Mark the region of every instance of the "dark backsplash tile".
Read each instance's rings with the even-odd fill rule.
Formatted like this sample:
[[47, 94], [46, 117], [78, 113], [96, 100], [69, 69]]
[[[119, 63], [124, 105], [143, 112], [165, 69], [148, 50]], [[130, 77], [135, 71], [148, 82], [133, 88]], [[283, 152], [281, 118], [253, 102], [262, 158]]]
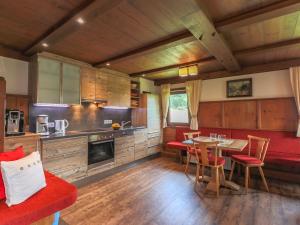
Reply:
[[117, 109], [99, 108], [93, 104], [84, 103], [82, 106], [72, 106], [67, 108], [63, 107], [55, 107], [33, 106], [30, 107], [30, 126], [29, 128], [31, 132], [35, 132], [36, 127], [36, 123], [35, 119], [37, 115], [44, 114], [49, 116], [49, 122], [54, 122], [54, 120], [63, 119], [67, 119], [71, 125], [66, 130], [82, 130], [100, 128], [106, 127], [110, 127], [112, 125], [104, 125], [104, 120], [112, 120], [113, 124], [114, 122], [121, 123], [121, 121], [127, 121], [131, 120], [131, 109]]

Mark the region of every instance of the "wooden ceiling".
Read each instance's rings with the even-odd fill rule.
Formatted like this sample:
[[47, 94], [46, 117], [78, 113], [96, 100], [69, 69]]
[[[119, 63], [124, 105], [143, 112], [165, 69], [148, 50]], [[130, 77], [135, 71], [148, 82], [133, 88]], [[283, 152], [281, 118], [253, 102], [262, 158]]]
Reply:
[[[178, 67], [183, 65], [198, 64], [199, 70], [199, 75], [188, 79], [205, 79], [278, 69], [285, 69], [292, 65], [300, 65], [300, 0], [294, 0], [160, 0], [42, 0], [15, 0], [13, 1], [0, 1], [0, 55], [26, 60], [37, 52], [46, 51], [83, 61], [98, 67], [104, 67], [108, 61], [111, 68], [135, 76], [142, 76], [149, 79], [155, 80], [157, 84], [169, 82], [181, 82], [185, 80], [178, 77]], [[84, 19], [85, 23], [81, 25], [75, 21], [80, 17]], [[42, 46], [43, 42], [49, 43], [48, 49]]]

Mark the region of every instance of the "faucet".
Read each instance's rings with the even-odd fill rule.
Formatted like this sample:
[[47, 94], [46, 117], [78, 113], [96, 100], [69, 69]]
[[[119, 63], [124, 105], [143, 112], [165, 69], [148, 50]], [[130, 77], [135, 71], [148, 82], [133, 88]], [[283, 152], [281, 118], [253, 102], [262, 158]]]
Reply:
[[128, 124], [129, 123], [131, 123], [131, 121], [127, 121], [126, 123], [126, 121], [122, 121], [121, 124], [121, 129], [124, 129], [124, 126]]

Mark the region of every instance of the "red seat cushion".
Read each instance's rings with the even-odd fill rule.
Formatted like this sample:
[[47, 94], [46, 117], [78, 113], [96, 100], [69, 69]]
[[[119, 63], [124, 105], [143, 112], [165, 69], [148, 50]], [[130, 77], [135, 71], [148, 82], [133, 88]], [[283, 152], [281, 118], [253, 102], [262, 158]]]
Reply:
[[261, 165], [262, 163], [262, 161], [254, 157], [253, 157], [246, 155], [232, 155], [232, 157], [231, 155], [232, 159], [238, 162], [239, 162], [249, 165]]
[[0, 225], [10, 225], [14, 224], [23, 225], [27, 225], [39, 220], [43, 218], [51, 215], [71, 205], [76, 201], [77, 195], [77, 190], [75, 186], [47, 172], [45, 172], [47, 186], [24, 202], [20, 204], [10, 207], [8, 207], [4, 201], [0, 201]]
[[167, 145], [168, 148], [173, 148], [181, 150], [187, 150], [186, 144], [185, 146], [182, 142], [174, 141], [170, 141], [172, 142], [168, 142]]
[[[0, 153], [0, 164], [1, 162], [2, 161], [12, 161], [20, 159], [24, 157], [25, 155], [24, 151], [22, 146], [19, 147], [12, 151]], [[1, 169], [0, 172], [0, 200], [6, 198], [5, 191], [5, 189], [2, 176]]]

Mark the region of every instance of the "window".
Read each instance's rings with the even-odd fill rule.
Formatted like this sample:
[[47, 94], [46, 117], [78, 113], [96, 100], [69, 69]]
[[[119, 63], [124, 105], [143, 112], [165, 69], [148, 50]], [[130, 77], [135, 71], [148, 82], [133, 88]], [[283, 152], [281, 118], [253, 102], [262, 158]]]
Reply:
[[187, 95], [184, 89], [173, 89], [175, 90], [171, 90], [170, 100], [169, 107], [169, 111], [168, 120], [170, 125], [174, 124], [188, 124], [189, 122], [189, 117], [188, 104]]

